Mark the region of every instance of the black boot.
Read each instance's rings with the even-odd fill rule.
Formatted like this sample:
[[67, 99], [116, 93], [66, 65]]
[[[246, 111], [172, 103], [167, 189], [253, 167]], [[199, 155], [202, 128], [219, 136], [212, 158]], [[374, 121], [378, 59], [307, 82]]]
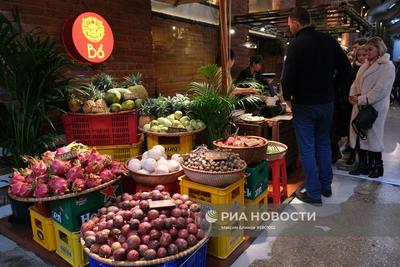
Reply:
[[353, 149], [349, 148], [350, 152], [350, 155], [346, 162], [347, 165], [353, 165], [355, 161], [356, 156], [356, 152], [355, 149]]
[[370, 158], [372, 161], [372, 166], [370, 171], [368, 177], [373, 178], [377, 178], [383, 176], [384, 172], [383, 165], [382, 157], [382, 153], [380, 152], [369, 152]]
[[359, 162], [356, 168], [348, 173], [351, 175], [368, 175], [369, 173], [369, 168], [367, 158], [367, 151], [360, 149], [358, 150]]
[[342, 158], [342, 155], [340, 151], [339, 145], [336, 143], [332, 143], [331, 147], [332, 151], [332, 163], [336, 163], [338, 160]]

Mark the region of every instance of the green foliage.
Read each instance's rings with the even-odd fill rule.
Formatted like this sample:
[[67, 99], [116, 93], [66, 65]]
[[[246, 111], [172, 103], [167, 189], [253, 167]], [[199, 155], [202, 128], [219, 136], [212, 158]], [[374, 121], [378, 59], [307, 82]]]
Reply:
[[[192, 115], [197, 118], [203, 121], [207, 126], [209, 137], [209, 145], [211, 145], [213, 140], [226, 137], [226, 135], [230, 133], [231, 128], [234, 124], [234, 119], [232, 114], [236, 107], [246, 105], [244, 104], [254, 105], [263, 100], [255, 95], [242, 96], [240, 97], [233, 94], [235, 88], [238, 86], [244, 85], [244, 83], [238, 84], [231, 84], [227, 92], [224, 92], [222, 84], [222, 74], [221, 69], [215, 64], [200, 67], [199, 71], [204, 77], [204, 81], [200, 82], [192, 82], [190, 85], [190, 90], [193, 94], [192, 103], [190, 109]], [[258, 88], [260, 84], [250, 81], [246, 81], [245, 84], [251, 86]]]
[[131, 86], [138, 85], [142, 84], [142, 74], [138, 72], [139, 73], [134, 73], [130, 75], [123, 78], [123, 82], [121, 83], [121, 87], [127, 88]]
[[103, 73], [95, 76], [92, 83], [96, 89], [103, 92], [107, 91], [107, 90], [115, 87], [115, 82], [113, 77], [105, 73]]
[[0, 13], [0, 87], [5, 91], [7, 100], [0, 104], [1, 113], [0, 122], [0, 146], [4, 148], [4, 153], [12, 153], [14, 167], [23, 165], [20, 155], [36, 155], [42, 152], [50, 145], [54, 143], [54, 131], [43, 135], [39, 132], [45, 120], [54, 128], [47, 114], [48, 109], [52, 107], [51, 103], [62, 99], [64, 91], [70, 82], [65, 76], [65, 67], [72, 62], [57, 49], [55, 40], [48, 37], [42, 39], [36, 30], [22, 34], [17, 13], [14, 13], [14, 22], [9, 21], [4, 15]]

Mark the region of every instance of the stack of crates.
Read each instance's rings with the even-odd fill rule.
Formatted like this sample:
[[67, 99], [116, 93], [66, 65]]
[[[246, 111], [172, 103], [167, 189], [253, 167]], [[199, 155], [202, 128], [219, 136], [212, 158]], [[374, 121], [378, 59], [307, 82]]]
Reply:
[[[233, 212], [239, 212], [242, 210], [237, 210], [236, 207], [243, 207], [244, 203], [244, 187], [246, 176], [236, 182], [224, 188], [219, 188], [196, 183], [190, 180], [185, 176], [179, 177], [180, 183], [181, 194], [185, 194], [189, 196], [189, 199], [202, 205], [214, 208], [219, 206], [223, 207], [230, 206]], [[240, 227], [241, 222], [230, 222], [230, 225], [223, 225], [226, 226], [230, 226], [220, 235], [216, 232], [216, 236], [211, 237], [208, 243], [208, 253], [221, 259], [225, 259], [231, 255], [240, 245], [245, 239], [243, 233], [243, 228]], [[221, 229], [220, 224], [216, 223], [212, 225], [214, 231]]]
[[[249, 175], [246, 182], [245, 188], [246, 192], [245, 197], [245, 204], [248, 211], [265, 211], [268, 201], [268, 180], [270, 173], [267, 161], [264, 160], [257, 164], [252, 164], [248, 165], [246, 171]], [[246, 226], [255, 226], [259, 225], [262, 221], [253, 221], [249, 220]]]
[[33, 239], [36, 242], [44, 248], [49, 251], [55, 251], [56, 249], [55, 233], [54, 228], [54, 224], [51, 217], [45, 215], [45, 214], [41, 213], [39, 209], [32, 205], [29, 209], [32, 229]]
[[63, 199], [52, 201], [50, 205], [54, 229], [55, 244], [56, 246], [55, 252], [66, 261], [73, 266], [81, 267], [88, 264], [88, 260], [80, 243], [80, 228], [83, 223], [87, 221], [98, 212], [98, 210], [104, 206], [104, 203], [110, 199], [122, 194], [122, 186], [120, 181], [119, 181], [107, 187], [78, 197]]
[[170, 136], [162, 135], [155, 133], [147, 132], [147, 146], [148, 150], [149, 150], [156, 145], [161, 145], [166, 149], [166, 153], [169, 157], [175, 154], [185, 154], [190, 152], [193, 150], [194, 142], [194, 135], [189, 133], [183, 133], [180, 135]]
[[137, 156], [141, 154], [141, 148], [143, 141], [143, 136], [138, 134], [138, 113], [134, 111], [133, 112], [129, 112], [102, 114], [93, 114], [69, 113], [62, 116], [63, 124], [67, 142], [76, 141], [92, 147], [96, 147], [99, 153], [110, 155], [113, 160], [124, 162], [129, 159]]

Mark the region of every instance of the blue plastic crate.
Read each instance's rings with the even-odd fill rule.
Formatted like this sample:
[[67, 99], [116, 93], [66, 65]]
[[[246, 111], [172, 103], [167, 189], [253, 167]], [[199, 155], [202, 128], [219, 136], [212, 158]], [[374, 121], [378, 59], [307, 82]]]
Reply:
[[[205, 243], [199, 248], [191, 254], [185, 257], [172, 261], [161, 264], [153, 265], [149, 265], [147, 266], [154, 267], [205, 267], [206, 265], [207, 253], [207, 242], [203, 242]], [[90, 267], [115, 267], [115, 265], [111, 265], [99, 262], [93, 258], [89, 256], [89, 263]]]

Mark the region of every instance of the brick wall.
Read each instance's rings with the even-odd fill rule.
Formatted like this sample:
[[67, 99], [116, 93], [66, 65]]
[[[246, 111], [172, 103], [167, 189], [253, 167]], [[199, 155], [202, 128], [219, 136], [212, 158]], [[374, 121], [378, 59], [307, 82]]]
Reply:
[[16, 6], [19, 10], [24, 29], [28, 30], [38, 26], [42, 28], [43, 32], [47, 33], [61, 41], [61, 34], [64, 21], [71, 16], [87, 11], [92, 11], [100, 14], [107, 20], [113, 30], [115, 42], [113, 54], [106, 62], [100, 64], [94, 65], [85, 64], [72, 70], [74, 75], [80, 75], [84, 77], [91, 77], [94, 73], [106, 72], [111, 74], [116, 77], [122, 77], [134, 72], [142, 72], [144, 79], [144, 83], [149, 92], [153, 93], [155, 88], [154, 73], [154, 67], [151, 47], [152, 43], [151, 32], [151, 6], [150, 1], [134, 0], [127, 1], [125, 0], [87, 0], [83, 1], [73, 0], [56, 1], [50, 0], [0, 0], [0, 11], [10, 18], [12, 8]]
[[152, 18], [152, 29], [153, 47], [154, 65], [156, 76], [156, 86], [157, 92], [163, 95], [173, 95], [176, 93], [183, 93], [187, 91], [189, 83], [194, 80], [200, 78], [198, 72], [199, 67], [210, 64], [215, 63], [218, 50], [218, 38], [219, 28], [203, 26], [164, 18], [154, 15]]

